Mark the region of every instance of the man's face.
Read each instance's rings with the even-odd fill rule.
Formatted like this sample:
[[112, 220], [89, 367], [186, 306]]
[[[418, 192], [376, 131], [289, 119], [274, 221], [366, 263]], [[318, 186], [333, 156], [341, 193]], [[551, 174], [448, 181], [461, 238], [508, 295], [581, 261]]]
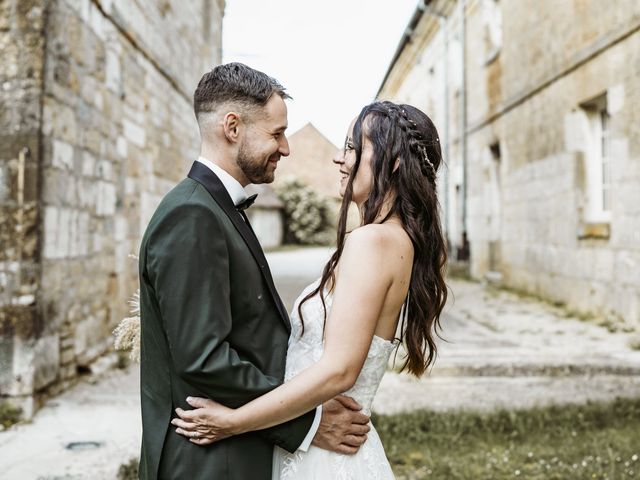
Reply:
[[278, 162], [282, 156], [289, 156], [289, 145], [285, 133], [287, 126], [287, 109], [284, 100], [275, 93], [269, 100], [263, 109], [263, 113], [247, 124], [245, 135], [240, 145], [237, 160], [238, 165], [251, 184], [273, 183]]

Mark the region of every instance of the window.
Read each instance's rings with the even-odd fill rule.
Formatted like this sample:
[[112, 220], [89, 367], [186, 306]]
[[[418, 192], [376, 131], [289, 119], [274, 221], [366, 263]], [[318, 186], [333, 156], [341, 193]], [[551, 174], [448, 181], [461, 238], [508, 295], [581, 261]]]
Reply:
[[610, 128], [610, 116], [607, 109], [606, 93], [581, 105], [587, 119], [587, 130], [586, 141], [584, 145], [586, 182], [585, 189], [586, 196], [585, 215], [584, 221], [595, 223], [605, 223], [610, 221], [611, 211], [611, 167]]

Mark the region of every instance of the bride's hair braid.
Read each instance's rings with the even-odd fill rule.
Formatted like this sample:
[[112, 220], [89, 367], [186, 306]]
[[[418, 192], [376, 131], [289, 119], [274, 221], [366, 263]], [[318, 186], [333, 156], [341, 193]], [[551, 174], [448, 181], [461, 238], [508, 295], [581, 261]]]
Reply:
[[[408, 297], [405, 303], [399, 337], [404, 341], [407, 354], [403, 367], [419, 377], [434, 361], [438, 350], [433, 336], [438, 334], [440, 315], [448, 296], [444, 276], [447, 257], [446, 244], [440, 223], [436, 186], [437, 172], [442, 160], [437, 130], [427, 115], [410, 105], [398, 105], [391, 102], [375, 102], [363, 108], [354, 125], [353, 139], [356, 158], [343, 197], [337, 235], [337, 248], [324, 268], [319, 285], [297, 305], [304, 335], [303, 304], [327, 287], [331, 291], [335, 284], [335, 271], [344, 247], [348, 209], [352, 199], [354, 179], [360, 165], [364, 136], [374, 145], [371, 166], [373, 177], [371, 192], [363, 204], [363, 226], [377, 221], [388, 199], [393, 199], [390, 210], [381, 223], [394, 215], [398, 215], [414, 246], [414, 258]], [[326, 310], [324, 295], [320, 295], [324, 310], [326, 323]]]
[[[420, 164], [421, 172], [435, 183], [437, 177], [435, 168], [426, 151], [426, 140], [420, 131], [415, 121], [411, 119], [407, 113], [406, 109], [401, 106], [387, 101], [381, 102], [390, 118], [395, 123], [397, 127], [401, 129], [406, 136], [409, 144], [409, 148], [415, 152], [421, 160]], [[438, 142], [437, 136], [435, 141]]]

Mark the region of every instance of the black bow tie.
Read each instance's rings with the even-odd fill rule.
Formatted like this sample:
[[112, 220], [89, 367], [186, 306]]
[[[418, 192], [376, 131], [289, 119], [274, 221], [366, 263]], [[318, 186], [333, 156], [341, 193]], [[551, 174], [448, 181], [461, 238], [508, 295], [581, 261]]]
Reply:
[[257, 194], [253, 194], [242, 201], [236, 205], [235, 206], [237, 210], [242, 211], [246, 210], [248, 208], [255, 202], [256, 198], [258, 195]]

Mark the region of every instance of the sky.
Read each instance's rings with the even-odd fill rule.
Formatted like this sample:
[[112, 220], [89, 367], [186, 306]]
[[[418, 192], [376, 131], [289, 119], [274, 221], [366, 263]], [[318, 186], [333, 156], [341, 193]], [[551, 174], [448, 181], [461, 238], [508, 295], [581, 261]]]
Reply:
[[285, 86], [293, 99], [289, 103], [289, 136], [308, 122], [312, 123], [337, 146], [342, 145], [349, 124], [363, 106], [373, 101], [404, 31], [417, 5], [418, 0], [326, 0], [322, 1], [290, 0], [227, 0], [223, 25], [223, 63], [238, 61], [269, 74]]

